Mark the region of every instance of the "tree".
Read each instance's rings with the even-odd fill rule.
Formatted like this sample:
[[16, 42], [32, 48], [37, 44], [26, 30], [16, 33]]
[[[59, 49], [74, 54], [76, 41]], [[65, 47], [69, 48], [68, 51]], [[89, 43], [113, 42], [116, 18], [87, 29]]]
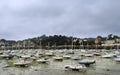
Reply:
[[108, 37], [109, 40], [113, 39], [113, 34], [109, 34]]

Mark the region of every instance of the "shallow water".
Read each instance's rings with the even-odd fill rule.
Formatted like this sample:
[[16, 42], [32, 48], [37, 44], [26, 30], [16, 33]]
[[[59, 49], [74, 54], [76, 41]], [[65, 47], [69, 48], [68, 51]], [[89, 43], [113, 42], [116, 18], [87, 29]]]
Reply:
[[[100, 56], [96, 56], [92, 57], [86, 57], [84, 58], [94, 59], [96, 60], [96, 64], [92, 65], [89, 67], [88, 67], [86, 72], [70, 71], [65, 71], [64, 69], [64, 65], [73, 64], [78, 64], [78, 61], [70, 59], [65, 59], [61, 62], [59, 61], [55, 61], [51, 58], [53, 57], [50, 57], [50, 64], [39, 64], [35, 62], [32, 63], [30, 67], [25, 68], [15, 67], [13, 66], [9, 67], [5, 67], [3, 66], [7, 65], [8, 60], [1, 60], [0, 61], [0, 75], [119, 75], [120, 73], [120, 63], [115, 62], [113, 59], [113, 58], [108, 59], [99, 57]], [[79, 53], [74, 54], [73, 56], [77, 54]], [[11, 60], [9, 60], [9, 61], [13, 61]]]

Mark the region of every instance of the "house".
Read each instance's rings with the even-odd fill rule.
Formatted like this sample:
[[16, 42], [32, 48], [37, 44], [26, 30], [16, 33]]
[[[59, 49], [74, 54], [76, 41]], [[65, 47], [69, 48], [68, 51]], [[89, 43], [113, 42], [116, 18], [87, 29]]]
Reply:
[[102, 46], [114, 46], [116, 42], [115, 40], [108, 40], [104, 41], [104, 45], [103, 43]]

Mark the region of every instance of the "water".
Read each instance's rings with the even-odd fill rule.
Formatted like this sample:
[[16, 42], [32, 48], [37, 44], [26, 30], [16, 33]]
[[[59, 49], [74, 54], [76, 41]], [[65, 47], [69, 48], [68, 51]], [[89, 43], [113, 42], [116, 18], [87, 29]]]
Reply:
[[[55, 61], [51, 58], [53, 57], [49, 57], [50, 61], [50, 64], [38, 64], [37, 62], [33, 62], [30, 67], [25, 68], [15, 67], [13, 66], [9, 67], [5, 67], [6, 64], [7, 66], [8, 61], [14, 61], [14, 59], [12, 60], [6, 60], [4, 59], [0, 60], [0, 75], [119, 75], [120, 73], [120, 63], [114, 61], [113, 58], [108, 59], [99, 57], [100, 56], [96, 56], [92, 57], [86, 57], [84, 58], [94, 59], [96, 60], [96, 64], [92, 65], [89, 67], [88, 67], [86, 72], [70, 71], [66, 71], [64, 70], [64, 66], [68, 64], [78, 64], [79, 59], [78, 61], [70, 59], [65, 59], [61, 62], [59, 61]], [[72, 55], [73, 56], [79, 54], [78, 52]]]

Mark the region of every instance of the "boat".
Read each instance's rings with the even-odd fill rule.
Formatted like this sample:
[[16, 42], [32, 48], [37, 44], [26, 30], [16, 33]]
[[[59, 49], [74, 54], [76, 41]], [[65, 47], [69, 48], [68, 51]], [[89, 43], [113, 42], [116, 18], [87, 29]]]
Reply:
[[63, 57], [55, 56], [57, 57], [53, 57], [53, 60], [58, 61], [63, 61]]
[[67, 54], [74, 54], [74, 51], [73, 50], [69, 50], [68, 49]]
[[116, 62], [120, 62], [120, 55], [118, 55], [114, 57], [114, 59]]
[[120, 62], [120, 58], [115, 58], [113, 59], [117, 62]]
[[39, 52], [38, 54], [37, 52], [35, 56], [40, 58], [44, 56], [44, 52]]
[[47, 56], [54, 56], [54, 53], [52, 52], [48, 52], [44, 54]]
[[9, 54], [2, 54], [1, 56], [0, 54], [0, 58], [12, 59], [14, 56], [15, 55]]
[[37, 59], [37, 57], [33, 56], [30, 58], [34, 61], [38, 60]]
[[76, 60], [80, 60], [82, 58], [79, 56], [73, 56], [75, 57], [71, 57], [71, 59]]
[[86, 53], [88, 54], [84, 54], [84, 56], [88, 57], [92, 57], [94, 55], [92, 54]]
[[65, 71], [66, 70], [79, 71], [86, 71], [86, 66], [82, 65], [65, 65], [64, 69], [65, 67]]
[[31, 57], [30, 55], [22, 55], [21, 58], [23, 58], [27, 59]]
[[101, 56], [101, 53], [99, 52], [94, 52], [93, 54], [96, 56]]
[[70, 55], [64, 55], [63, 58], [68, 59], [72, 58], [71, 57]]
[[79, 60], [79, 64], [83, 64], [87, 67], [88, 67], [92, 64], [97, 63], [95, 62], [97, 61], [88, 59], [84, 59], [80, 61]]
[[116, 58], [120, 58], [120, 55], [115, 55], [117, 56], [113, 56]]
[[38, 59], [37, 62], [40, 63], [45, 63], [49, 64], [50, 61], [47, 59]]
[[105, 58], [111, 58], [115, 55], [109, 54], [105, 54], [107, 55], [103, 55], [100, 57]]
[[18, 61], [12, 64], [16, 65], [14, 66], [26, 67], [28, 67], [29, 66], [31, 62], [30, 61], [26, 61], [22, 60], [20, 61]]

